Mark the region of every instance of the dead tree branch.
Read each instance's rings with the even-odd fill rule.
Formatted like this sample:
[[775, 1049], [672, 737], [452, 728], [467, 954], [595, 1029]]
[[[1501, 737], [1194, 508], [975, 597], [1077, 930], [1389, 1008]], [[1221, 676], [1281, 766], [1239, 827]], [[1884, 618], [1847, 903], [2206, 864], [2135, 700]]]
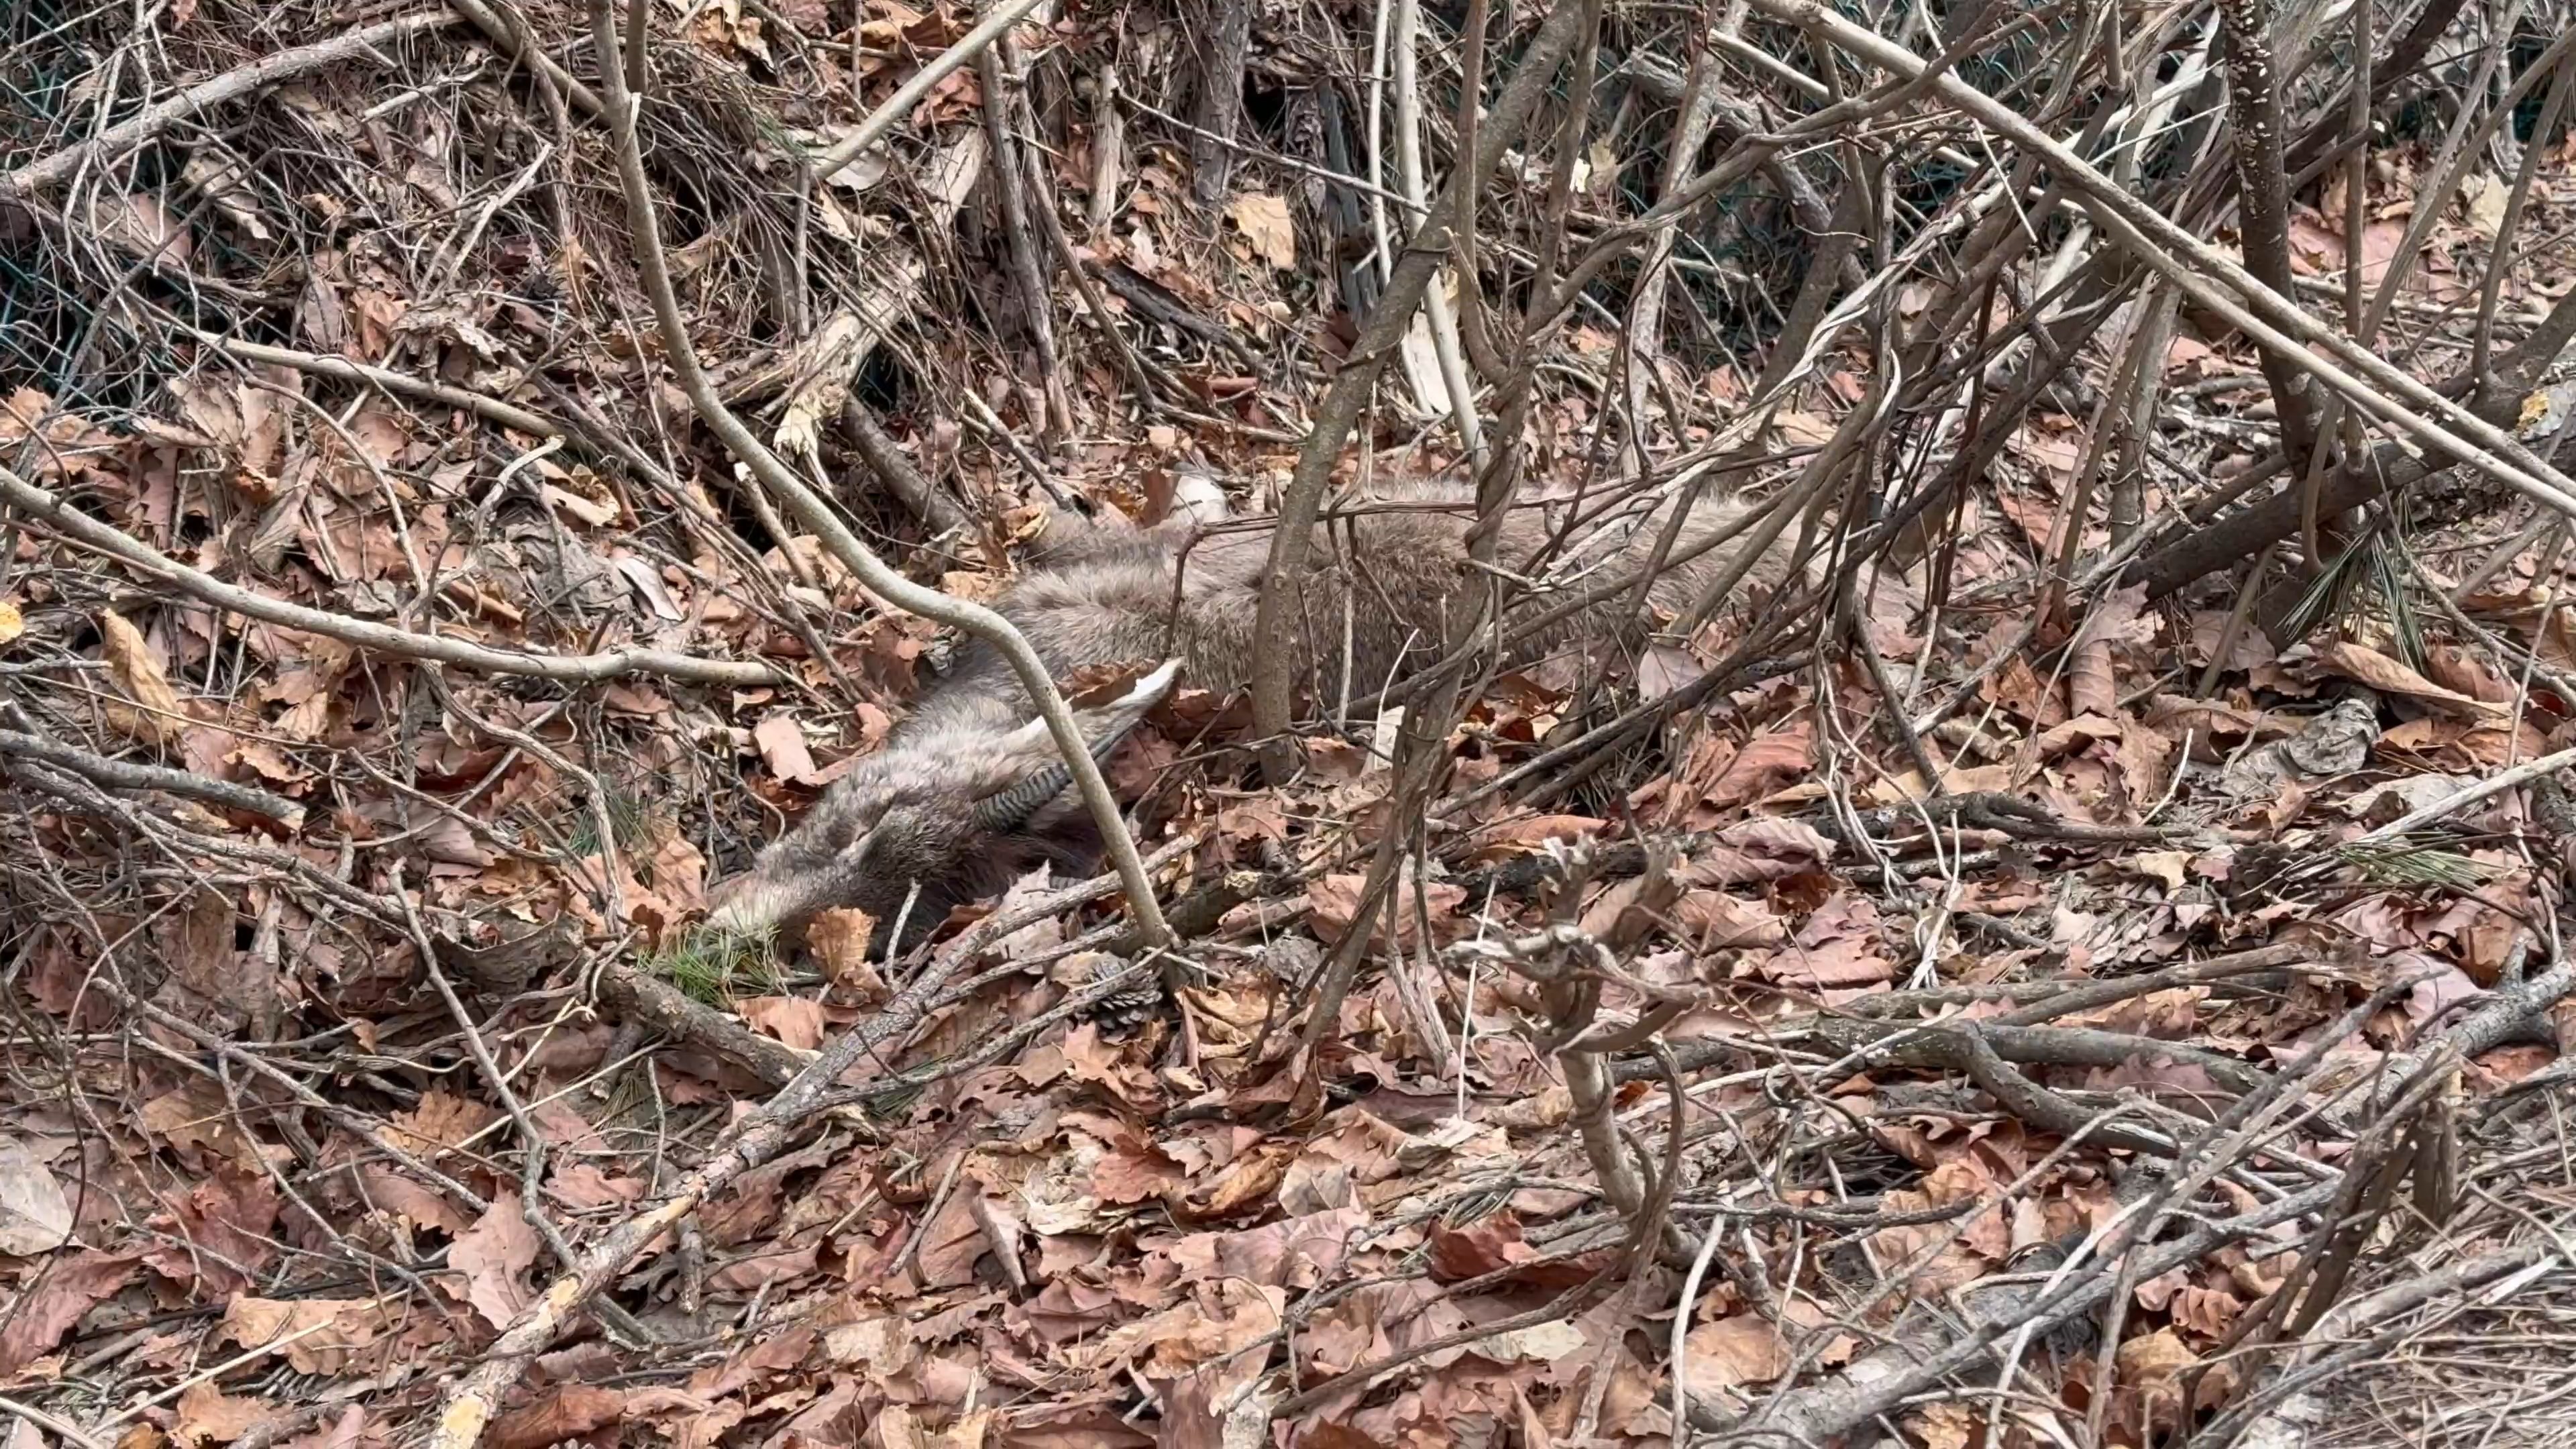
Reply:
[[378, 47], [456, 24], [463, 16], [440, 9], [412, 14], [355, 30], [332, 39], [272, 54], [206, 80], [80, 142], [0, 177], [0, 197], [26, 198], [91, 163], [105, 161], [145, 143], [181, 121], [284, 80], [371, 57]]
[[[2289, 195], [2283, 160], [2282, 124], [2270, 32], [2269, 7], [2260, 0], [2225, 0], [2217, 6], [2225, 28], [2232, 139], [2239, 178], [2243, 244], [2247, 270], [2281, 297], [2295, 297], [2288, 233]], [[2304, 472], [2316, 436], [2301, 373], [2290, 358], [2266, 348], [2260, 361], [2273, 395], [2293, 474]]]
[[[999, 912], [938, 954], [876, 1013], [828, 1045], [768, 1101], [740, 1117], [713, 1143], [705, 1159], [676, 1183], [662, 1202], [622, 1222], [594, 1241], [576, 1265], [560, 1276], [500, 1335], [474, 1370], [448, 1389], [434, 1426], [429, 1449], [475, 1449], [507, 1390], [566, 1327], [579, 1308], [624, 1272], [662, 1236], [741, 1175], [776, 1156], [803, 1121], [841, 1098], [836, 1089], [841, 1077], [909, 1034], [922, 1022], [955, 972], [1012, 926]], [[1046, 918], [1114, 891], [1113, 878], [1100, 878], [1035, 901], [1017, 923]], [[1157, 856], [1172, 859], [1196, 841], [1185, 836]]]
[[828, 179], [876, 144], [899, 123], [946, 77], [969, 63], [1045, 0], [1006, 0], [959, 40], [925, 65], [863, 119], [858, 127], [813, 162], [808, 179], [809, 188]]
[[13, 731], [0, 731], [0, 756], [22, 756], [68, 770], [106, 789], [162, 792], [264, 817], [292, 829], [301, 827], [305, 807], [263, 790], [213, 779], [181, 770], [108, 759], [32, 735]]
[[[2307, 373], [2363, 412], [2412, 437], [2420, 446], [2450, 453], [2506, 486], [2563, 513], [2576, 517], [2576, 482], [2505, 432], [2314, 317], [2251, 275], [2246, 269], [2111, 179], [2027, 118], [1951, 74], [1939, 74], [1929, 81], [1940, 100], [2045, 161], [2121, 247], [2262, 346], [2296, 360]], [[1852, 55], [1908, 78], [1927, 75], [1931, 68], [1915, 53], [1825, 9], [1817, 0], [1751, 0], [1754, 8], [1781, 22], [1813, 29]]]
[[767, 665], [705, 659], [660, 650], [631, 649], [579, 656], [551, 655], [499, 649], [441, 636], [405, 630], [297, 605], [227, 583], [164, 555], [119, 530], [91, 518], [5, 468], [0, 468], [0, 501], [73, 543], [124, 561], [143, 574], [226, 611], [282, 627], [333, 638], [380, 654], [571, 683], [601, 682], [631, 674], [654, 674], [694, 683], [746, 686], [780, 682], [781, 676]]

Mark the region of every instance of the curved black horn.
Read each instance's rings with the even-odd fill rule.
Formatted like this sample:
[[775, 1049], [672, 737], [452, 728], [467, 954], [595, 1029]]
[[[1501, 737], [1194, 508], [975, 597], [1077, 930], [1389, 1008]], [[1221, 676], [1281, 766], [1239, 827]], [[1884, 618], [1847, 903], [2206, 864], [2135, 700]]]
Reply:
[[[1047, 766], [999, 792], [976, 802], [973, 815], [978, 825], [988, 830], [1007, 831], [1019, 828], [1041, 807], [1074, 782], [1070, 766], [1062, 762]], [[1096, 765], [1103, 765], [1118, 743], [1132, 730], [1137, 720], [1133, 716], [1117, 723], [1091, 744], [1090, 751]]]
[[[1069, 764], [1059, 762], [1033, 773], [1019, 782], [974, 803], [973, 818], [978, 827], [992, 831], [1016, 831], [1043, 806], [1073, 783]], [[1088, 746], [1095, 763], [1103, 766], [1117, 745], [1141, 719], [1145, 711], [1168, 692], [1175, 679], [1180, 662], [1174, 658], [1140, 680], [1111, 708], [1118, 713], [1110, 728]]]
[[1010, 787], [977, 801], [973, 808], [973, 820], [982, 829], [1000, 832], [1018, 829], [1042, 806], [1072, 782], [1070, 766], [1059, 763], [1044, 768]]

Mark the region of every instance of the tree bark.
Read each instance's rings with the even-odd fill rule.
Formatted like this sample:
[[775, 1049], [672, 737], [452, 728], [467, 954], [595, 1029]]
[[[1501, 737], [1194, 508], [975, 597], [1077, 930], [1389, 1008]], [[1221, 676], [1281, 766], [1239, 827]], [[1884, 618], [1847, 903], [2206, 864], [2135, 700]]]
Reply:
[[1199, 87], [1196, 124], [1199, 129], [1191, 141], [1194, 195], [1204, 205], [1214, 205], [1226, 196], [1241, 107], [1242, 79], [1249, 52], [1252, 21], [1252, 0], [1208, 0], [1214, 10], [1214, 27]]
[[[2240, 233], [2246, 270], [2283, 298], [2296, 298], [2287, 227], [2289, 197], [2284, 162], [2278, 93], [2266, 0], [2222, 0], [2218, 7], [2225, 29], [2231, 134], [2239, 186]], [[2316, 440], [2309, 396], [2302, 388], [2304, 376], [2294, 361], [2271, 349], [2263, 349], [2260, 363], [2274, 400], [2293, 474], [2303, 475]]]

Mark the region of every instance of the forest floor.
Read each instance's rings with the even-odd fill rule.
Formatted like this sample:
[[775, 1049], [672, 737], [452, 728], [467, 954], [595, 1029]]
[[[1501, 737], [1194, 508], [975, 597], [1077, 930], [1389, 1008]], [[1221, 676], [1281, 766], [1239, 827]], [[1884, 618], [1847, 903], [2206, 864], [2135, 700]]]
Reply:
[[[1180, 990], [1138, 993], [1117, 884], [1033, 877], [893, 963], [836, 917], [801, 952], [761, 953], [701, 932], [709, 892], [887, 734], [956, 641], [881, 604], [700, 425], [638, 276], [586, 13], [549, 4], [285, 6], [181, 0], [133, 17], [14, 18], [0, 80], [30, 105], [0, 136], [0, 982], [0, 1449], [748, 1446], [1651, 1444], [1723, 1444], [2575, 1444], [2576, 1154], [2566, 1135], [2576, 968], [2559, 933], [2575, 842], [2576, 632], [2559, 515], [2464, 468], [2188, 570], [2172, 561], [2283, 434], [2263, 355], [2219, 310], [2152, 290], [2096, 296], [2053, 385], [2016, 392], [2036, 299], [2110, 246], [2061, 211], [2003, 286], [1966, 287], [1929, 221], [1902, 246], [1836, 254], [1771, 172], [1676, 260], [1674, 342], [1587, 292], [1483, 399], [1535, 490], [1657, 483], [1721, 461], [1749, 498], [1783, 498], [1850, 463], [1838, 526], [1791, 530], [1826, 579], [1599, 669], [1558, 661], [1491, 679], [1426, 766], [1389, 769], [1373, 717], [1313, 733], [1294, 781], [1266, 785], [1241, 702], [1185, 689], [1109, 761], [1179, 940]], [[884, 111], [976, 18], [887, 0], [645, 4], [646, 162], [696, 352], [762, 439], [836, 481], [835, 505], [911, 579], [989, 600], [1054, 499], [1154, 521], [1189, 473], [1271, 508], [1377, 293], [1366, 217], [1404, 200], [1348, 181], [1381, 6], [1249, 15], [1240, 141], [1187, 118], [1203, 9], [1054, 12]], [[2310, 181], [2285, 216], [2294, 295], [2341, 326], [2348, 270], [2389, 293], [2373, 351], [2426, 384], [2518, 356], [2506, 431], [2545, 454], [2576, 403], [2546, 338], [2576, 286], [2576, 141], [2452, 153], [2438, 124]], [[1533, 124], [1485, 221], [1499, 276], [1611, 236], [1654, 195], [1658, 135], [1699, 52], [1615, 6], [1590, 125], [1549, 199], [1551, 133]], [[1340, 477], [1464, 476], [1431, 332], [1393, 356]], [[2003, 167], [2030, 152], [1909, 95], [1838, 143]], [[1819, 104], [1804, 40], [1757, 24], [1764, 127]], [[1909, 333], [1958, 306], [1943, 392], [1893, 407]], [[1816, 256], [1866, 279], [1827, 326], [1787, 315]], [[798, 167], [877, 112], [894, 140], [813, 188]], [[1459, 17], [1424, 24], [1444, 161]], [[1813, 346], [1708, 361], [1709, 344], [1797, 324]], [[1997, 442], [1937, 508], [1918, 491], [1977, 446]]]

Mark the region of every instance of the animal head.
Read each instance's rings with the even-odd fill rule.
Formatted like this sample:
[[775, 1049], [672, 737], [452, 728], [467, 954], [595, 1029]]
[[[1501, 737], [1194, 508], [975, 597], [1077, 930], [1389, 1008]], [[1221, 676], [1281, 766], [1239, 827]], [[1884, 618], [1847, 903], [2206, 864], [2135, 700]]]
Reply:
[[[876, 919], [879, 949], [901, 949], [940, 924], [952, 906], [998, 893], [1041, 861], [1082, 869], [1099, 848], [1095, 828], [1042, 718], [1005, 730], [981, 726], [974, 711], [950, 711], [857, 763], [794, 828], [762, 851], [749, 871], [718, 888], [709, 924], [729, 931], [798, 933], [821, 910], [855, 907]], [[1176, 659], [1158, 668], [1104, 707], [1077, 712], [1077, 723], [1093, 757], [1100, 761], [1170, 689], [1180, 664]], [[892, 939], [898, 916], [905, 923], [903, 940]]]

